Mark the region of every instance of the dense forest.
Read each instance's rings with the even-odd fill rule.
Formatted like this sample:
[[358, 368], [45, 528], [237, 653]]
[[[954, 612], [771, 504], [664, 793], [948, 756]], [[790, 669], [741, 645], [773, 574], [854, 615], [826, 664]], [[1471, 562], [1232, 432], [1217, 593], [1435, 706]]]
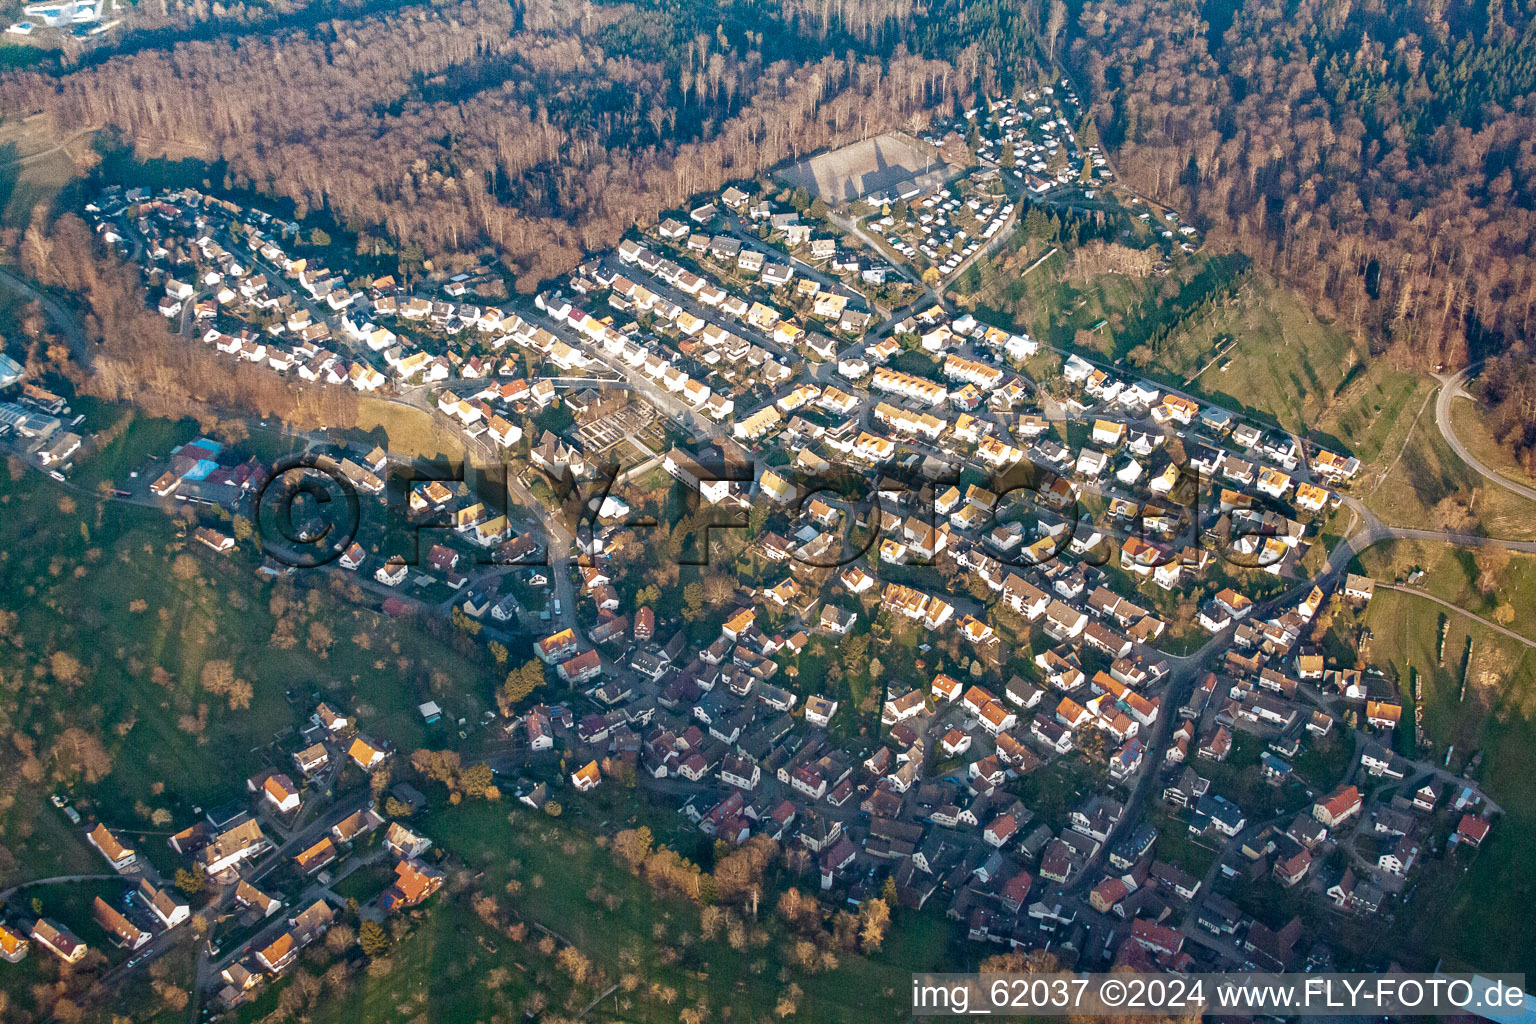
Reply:
[[[190, 39], [118, 54], [79, 69], [17, 72], [0, 81], [0, 110], [47, 112], [62, 134], [93, 126], [113, 127], [146, 154], [170, 153], [225, 161], [232, 187], [256, 189], [293, 200], [301, 212], [323, 208], [355, 230], [442, 254], [491, 243], [504, 254], [524, 290], [575, 265], [583, 252], [613, 244], [627, 227], [697, 194], [805, 153], [920, 122], [934, 105], [951, 105], [1000, 82], [1001, 49], [1017, 69], [1015, 18], [1038, 18], [1037, 5], [986, 2], [967, 15], [972, 42], [932, 28], [939, 11], [903, 2], [762, 5], [460, 0], [263, 33]], [[943, 60], [914, 55], [904, 39], [940, 39]], [[984, 48], [980, 39], [1014, 41]]]
[[53, 289], [76, 296], [88, 311], [81, 321], [86, 340], [94, 343], [88, 356], [90, 373], [61, 343], [47, 346], [48, 368], [68, 376], [81, 391], [113, 401], [132, 402], [151, 415], [174, 419], [188, 416], [213, 425], [225, 412], [243, 410], [264, 418], [273, 415], [299, 428], [349, 427], [357, 424], [358, 397], [350, 388], [309, 388], [249, 363], [221, 358], [207, 346], [186, 344], [184, 338], [167, 332], [164, 320], [148, 306], [137, 270], [113, 258], [99, 258], [91, 229], [75, 214], [64, 214], [45, 235], [37, 226], [29, 229], [19, 251], [21, 267], [32, 278]]
[[[453, 0], [385, 5], [364, 0], [283, 0], [279, 4], [164, 6], [163, 29], [132, 34], [74, 66], [46, 67], [0, 75], [0, 110], [48, 115], [62, 134], [104, 126], [145, 155], [197, 156], [228, 168], [227, 186], [291, 199], [300, 214], [323, 209], [377, 254], [407, 245], [433, 256], [495, 247], [525, 292], [690, 196], [803, 155], [1038, 83], [1061, 58], [1092, 100], [1095, 122], [1125, 181], [1186, 212], [1214, 244], [1246, 252], [1379, 351], [1421, 368], [1460, 364], [1523, 346], [1536, 326], [1536, 179], [1536, 0], [677, 0]], [[1525, 460], [1536, 461], [1536, 424], [1516, 406], [1502, 407], [1498, 428]], [[1501, 385], [1487, 393], [1499, 403], [1525, 388]]]
[[1255, 256], [1356, 332], [1422, 366], [1461, 363], [1530, 336], [1536, 305], [1536, 267], [1532, 258], [1536, 118], [1536, 4], [1529, 0], [1087, 0], [1081, 7], [1071, 59], [1093, 94], [1099, 126], [1128, 180], [1189, 213], [1214, 236]]

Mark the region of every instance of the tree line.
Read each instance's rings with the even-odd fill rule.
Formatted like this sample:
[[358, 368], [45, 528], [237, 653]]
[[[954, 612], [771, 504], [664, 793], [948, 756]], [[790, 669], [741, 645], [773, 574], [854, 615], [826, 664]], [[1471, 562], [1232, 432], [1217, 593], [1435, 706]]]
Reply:
[[1359, 2], [1246, 0], [1235, 7], [1230, 26], [1212, 25], [1198, 0], [1090, 0], [1082, 6], [1070, 60], [1085, 79], [1100, 130], [1125, 180], [1184, 212], [1207, 230], [1210, 243], [1239, 248], [1297, 288], [1323, 313], [1410, 366], [1459, 365], [1530, 338], [1536, 323], [1536, 267], [1530, 245], [1536, 230], [1535, 4], [1530, 0], [1363, 0]]
[[173, 151], [226, 162], [231, 185], [293, 200], [300, 215], [321, 208], [354, 229], [379, 227], [399, 243], [413, 242], [438, 255], [495, 245], [524, 290], [573, 267], [585, 253], [615, 244], [623, 231], [697, 195], [815, 150], [907, 125], [923, 111], [972, 88], [949, 64], [897, 50], [887, 58], [808, 45], [772, 60], [758, 46], [759, 32], [700, 34], [685, 45], [659, 46], [633, 23], [668, 15], [624, 5], [515, 5], [463, 0], [239, 38], [194, 39], [120, 55], [60, 76], [29, 70], [0, 77], [0, 109], [48, 114], [61, 135], [96, 125], [113, 128], [145, 155]]
[[174, 419], [189, 417], [212, 423], [222, 411], [239, 410], [264, 418], [277, 417], [299, 429], [354, 426], [358, 421], [358, 396], [351, 388], [306, 386], [285, 379], [261, 366], [221, 356], [210, 346], [192, 342], [167, 330], [166, 320], [150, 309], [137, 271], [114, 258], [97, 256], [92, 230], [76, 215], [64, 214], [47, 229], [35, 224], [29, 229], [20, 250], [22, 269], [45, 286], [78, 298], [83, 306], [82, 329], [92, 350], [74, 354], [84, 361], [62, 361], [58, 368], [81, 390], [105, 400], [134, 403], [150, 415]]

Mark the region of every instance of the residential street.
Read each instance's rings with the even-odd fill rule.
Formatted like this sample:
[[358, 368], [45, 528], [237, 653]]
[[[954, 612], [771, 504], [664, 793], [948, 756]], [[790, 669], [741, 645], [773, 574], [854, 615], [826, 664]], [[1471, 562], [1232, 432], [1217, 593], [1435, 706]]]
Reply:
[[[826, 386], [836, 386], [844, 395], [838, 397], [836, 409], [845, 418], [836, 427], [845, 433], [840, 436], [822, 422], [794, 426], [795, 435], [813, 434], [818, 428], [828, 437], [828, 448], [844, 454], [854, 451], [846, 461], [857, 464], [872, 476], [885, 470], [877, 457], [851, 443], [854, 431], [880, 432], [882, 423], [917, 424], [917, 426], [897, 426], [893, 430], [933, 438], [931, 442], [915, 436], [901, 436], [900, 447], [913, 455], [908, 467], [922, 462], [920, 456], [954, 465], [967, 473], [967, 478], [994, 481], [1001, 477], [995, 466], [1032, 468], [1067, 478], [1074, 488], [1068, 500], [1084, 494], [1108, 503], [1113, 499], [1137, 500], [1143, 493], [1119, 483], [1135, 476], [1097, 477], [1098, 467], [1075, 474], [1070, 464], [1065, 463], [1062, 449], [1032, 435], [1039, 426], [1037, 418], [1027, 422], [1017, 417], [1016, 406], [1032, 390], [1042, 412], [1054, 423], [1069, 423], [1080, 428], [1096, 421], [1124, 425], [1146, 434], [1131, 441], [1129, 450], [1147, 459], [1147, 452], [1157, 450], [1152, 434], [1176, 447], [1175, 437], [1190, 445], [1226, 451], [1226, 438], [1232, 422], [1213, 419], [1209, 426], [1192, 421], [1193, 413], [1184, 413], [1177, 421], [1169, 418], [1178, 414], [1178, 403], [1165, 403], [1158, 418], [1149, 400], [1116, 402], [1103, 391], [1057, 400], [1026, 377], [1020, 386], [1000, 395], [1001, 402], [991, 402], [973, 391], [947, 393], [941, 383], [936, 389], [899, 373], [847, 381], [838, 371], [838, 359], [822, 360], [806, 376], [787, 376], [779, 368], [806, 365], [805, 355], [788, 345], [779, 343], [768, 329], [733, 320], [731, 329], [758, 349], [757, 360], [773, 372], [752, 383], [749, 375], [745, 379], [752, 386], [735, 387], [736, 400], [760, 403], [759, 408], [777, 404], [805, 384], [807, 377]], [[1118, 818], [1108, 827], [1095, 851], [1069, 875], [1068, 883], [1049, 894], [1076, 911], [1097, 914], [1088, 901], [1089, 890], [1105, 879], [1106, 860], [1121, 840], [1145, 821], [1148, 807], [1157, 800], [1166, 755], [1179, 722], [1178, 712], [1188, 701], [1200, 681], [1234, 645], [1236, 621], [1205, 639], [1198, 649], [1187, 655], [1168, 655], [1154, 646], [1122, 638], [1124, 648], [1115, 648], [1113, 634], [1101, 649], [1145, 657], [1148, 661], [1163, 661], [1169, 667], [1167, 678], [1154, 686], [1163, 713], [1143, 718], [1141, 732], [1129, 731], [1142, 742], [1132, 745], [1126, 733], [1117, 733], [1127, 751], [1141, 756], [1139, 764], [1133, 770], [1127, 761], [1111, 791], [1124, 794]], [[682, 400], [682, 394], [700, 394], [683, 390], [683, 381], [666, 377], [666, 385], [656, 379], [655, 360], [642, 372], [633, 365], [637, 361], [613, 356], [617, 350], [594, 342], [616, 340], [592, 324], [607, 322], [584, 316], [582, 308], [574, 308], [558, 297], [550, 304], [548, 297], [541, 297], [537, 308], [526, 297], [509, 298], [503, 305], [548, 331], [539, 350], [570, 373], [549, 379], [551, 384], [567, 393], [577, 389], [606, 388], [635, 393], [653, 406], [656, 412], [689, 435], [693, 442], [722, 441], [730, 432], [729, 413], [722, 409], [720, 421], [709, 418], [701, 397], [692, 405]], [[1520, 552], [1536, 552], [1536, 541], [1512, 541], [1446, 531], [1387, 525], [1360, 500], [1346, 494], [1342, 502], [1349, 509], [1349, 524], [1317, 572], [1302, 577], [1295, 569], [1302, 556], [1286, 556], [1282, 577], [1288, 584], [1279, 596], [1259, 602], [1253, 609], [1253, 621], [1288, 612], [1316, 587], [1331, 589], [1348, 570], [1355, 557], [1375, 544], [1393, 540], [1421, 540], [1471, 547], [1497, 546]], [[547, 551], [552, 602], [548, 627], [550, 633], [569, 628], [577, 631], [577, 650], [591, 650], [590, 639], [579, 629], [578, 604], [585, 596], [578, 591], [573, 568], [587, 560], [582, 555], [577, 532], [581, 529], [569, 516], [570, 509], [550, 509], [530, 488], [530, 478], [510, 470], [505, 483], [510, 503], [507, 514], [521, 533], [537, 537]], [[344, 794], [332, 803], [333, 790], [339, 765], [315, 780], [311, 800], [289, 825], [265, 811], [260, 814], [268, 835], [276, 837], [279, 845], [257, 863], [246, 865], [246, 880], [258, 884], [290, 861], [296, 852], [312, 846], [333, 824], [369, 803], [369, 793], [359, 790]], [[438, 379], [434, 385], [387, 385], [378, 398], [418, 411], [441, 423], [445, 419], [458, 423], [439, 409], [438, 396], [445, 391], [464, 398], [479, 393], [489, 382], [479, 364], [471, 365], [460, 359], [455, 362], [466, 369], [454, 371], [448, 379]], [[393, 596], [411, 603], [428, 615], [447, 617], [469, 592], [497, 582], [512, 569], [502, 566], [476, 566], [464, 572], [463, 588], [429, 600], [398, 591], [365, 576], [352, 577], [369, 599], [364, 605], [381, 604]], [[803, 804], [796, 793], [811, 796], [818, 815], [841, 825], [863, 845], [865, 833], [861, 830], [870, 820], [870, 811], [861, 810], [859, 801], [845, 793], [826, 809], [821, 806], [821, 795], [796, 775], [796, 787], [782, 783], [776, 774], [768, 774], [754, 794], [769, 806], [787, 799]], [[1295, 452], [1289, 451], [1283, 438], [1271, 435], [1261, 443], [1259, 433], [1243, 444], [1244, 461], [1251, 459], [1256, 466], [1284, 476], [1286, 486], [1313, 482], [1314, 472], [1307, 458], [1307, 440], [1291, 434]], [[620, 266], [620, 257], [610, 252], [597, 258], [597, 262], [608, 273], [630, 275], [678, 309], [709, 322], [722, 322], [719, 311], [673, 281], [683, 281], [678, 267], [663, 281], [660, 271], [648, 274], [628, 265]], [[980, 340], [970, 326], [956, 324], [953, 344], [940, 336], [935, 346], [924, 338], [925, 347], [980, 365], [968, 367], [961, 363], [947, 377], [966, 379], [967, 374], [982, 382], [989, 380], [986, 367], [995, 366], [997, 373], [1006, 373], [1001, 357], [989, 347], [994, 339]], [[217, 987], [217, 972], [263, 942], [269, 941], [286, 926], [286, 913], [268, 920], [255, 936], [216, 956], [204, 948], [197, 967], [199, 996], [193, 1000], [191, 1020], [198, 1020], [201, 989]], [[748, 232], [738, 216], [726, 214], [727, 229], [743, 244], [780, 258], [787, 258], [801, 276], [855, 300], [855, 305], [869, 304], [861, 293], [814, 264], [792, 258]], [[89, 356], [90, 347], [80, 324], [65, 305], [16, 276], [0, 269], [0, 283], [40, 302], [49, 317], [69, 339], [83, 361]], [[1536, 500], [1536, 491], [1495, 477], [1488, 469], [1472, 459], [1450, 429], [1449, 405], [1465, 383], [1471, 368], [1442, 381], [1436, 408], [1439, 426], [1447, 441], [1480, 474], [1523, 496]], [[477, 753], [499, 773], [510, 774], [530, 765], [546, 771], [548, 760], [518, 747], [499, 728], [492, 740], [477, 739]], [[940, 707], [939, 711], [923, 722], [924, 750], [951, 728], [974, 734], [975, 751], [994, 758], [1003, 753], [1001, 745], [980, 734], [958, 708]], [[884, 318], [870, 338], [888, 331], [890, 326], [913, 311], [935, 305], [951, 320], [958, 320], [965, 311], [944, 300], [942, 283], [934, 288], [923, 284], [904, 263], [896, 265], [896, 271], [922, 288], [922, 296], [900, 310], [888, 311], [875, 307]], [[676, 771], [667, 777], [655, 778], [645, 771], [639, 772], [638, 785], [647, 792], [679, 802], [709, 791], [709, 783], [700, 782], [713, 767], [706, 765], [701, 774], [692, 769], [680, 776]], [[949, 280], [986, 257], [1004, 242], [1018, 220], [1022, 201], [1017, 183], [1004, 180], [1015, 207], [1005, 215], [999, 214], [1001, 226], [995, 237], [990, 236], [962, 260], [958, 243], [945, 266], [954, 266]], [[944, 411], [951, 402], [967, 411], [973, 420], [982, 421], [983, 429], [954, 435], [976, 445], [974, 456], [954, 438], [943, 437], [943, 424], [929, 432], [922, 418], [901, 419], [900, 412], [922, 414], [933, 420], [933, 410]], [[337, 904], [345, 902], [333, 886], [352, 871], [365, 867], [383, 854], [350, 858], [335, 879], [307, 881], [296, 898], [289, 892], [290, 907], [323, 898]], [[292, 286], [275, 267], [259, 264], [297, 307], [309, 310], [317, 321], [338, 322], [335, 308], [355, 300], [349, 294], [329, 303], [317, 302]], [[1272, 824], [1280, 824], [1289, 814], [1250, 824], [1224, 844], [1203, 879], [1208, 893], [1225, 865], [1230, 863], [1242, 844]], [[469, 464], [483, 466], [505, 465], [508, 450], [492, 440], [489, 433], [464, 432], [462, 446]], [[1536, 647], [1536, 640], [1463, 610], [1437, 596], [1387, 581], [1377, 584], [1383, 588], [1428, 598], [1444, 608], [1477, 620], [1487, 627], [1526, 646]], [[936, 602], [947, 606], [946, 614], [975, 618], [978, 633], [985, 627], [989, 605], [967, 593], [946, 592], [942, 601]], [[655, 466], [664, 456], [648, 446], [655, 442], [634, 440], [635, 462], [621, 467], [622, 480]], [[1193, 914], [1182, 925], [1186, 935], [1240, 964], [1243, 951], [1235, 945], [1212, 939], [1195, 928]], [[601, 657], [604, 673], [610, 681], [636, 685], [638, 673], [622, 662], [631, 651]], [[187, 299], [174, 326], [190, 344], [199, 335], [199, 320], [193, 307], [206, 288]], [[385, 359], [356, 339], [369, 335], [352, 325], [352, 340], [338, 342], [358, 359], [378, 369]], [[150, 499], [144, 493], [101, 495], [65, 481], [65, 486], [80, 496], [120, 500], [158, 508], [162, 503]], [[1338, 701], [1310, 685], [1297, 688], [1297, 701], [1337, 711]], [[981, 861], [991, 855], [980, 837], [956, 831], [955, 845], [965, 847], [968, 856], [981, 855]], [[1354, 748], [1346, 779], [1355, 779], [1360, 769], [1360, 755], [1368, 738], [1360, 731], [1350, 733]], [[172, 932], [158, 934], [133, 964], [162, 953], [174, 941]], [[1192, 512], [1184, 517], [1199, 520], [1190, 524], [1196, 531], [1208, 528], [1216, 516], [1199, 514], [1203, 506], [1192, 504], [1181, 507]], [[1426, 762], [1408, 762], [1416, 771], [1454, 782], [1458, 776]], [[221, 891], [209, 909], [216, 918], [229, 909], [233, 896], [232, 886]], [[828, 497], [827, 503], [851, 517], [865, 508], [860, 503]], [[483, 623], [484, 638], [509, 639], [523, 634], [500, 629], [489, 622]], [[835, 214], [831, 220], [878, 249], [878, 243], [852, 222], [840, 221]], [[647, 683], [633, 686], [652, 702], [650, 714], [654, 714], [660, 687]], [[1343, 472], [1334, 464], [1319, 462], [1318, 479], [1332, 486], [1331, 472]], [[1081, 580], [1077, 592], [1071, 590], [1072, 582], [1057, 580], [1062, 597], [1076, 601], [1082, 595]], [[1082, 357], [1089, 365], [1118, 376], [1116, 366], [1101, 358]], [[664, 342], [652, 337], [643, 346], [642, 356], [666, 352]], [[770, 655], [745, 649], [742, 663], [733, 663], [732, 671]], [[994, 442], [1011, 442], [1017, 451], [993, 442], [989, 448], [976, 441], [982, 432], [995, 431]], [[307, 450], [329, 439], [320, 431], [303, 433]], [[1097, 528], [1104, 537], [1131, 536], [1122, 525]], [[1164, 389], [1165, 395], [1186, 399], [1198, 408], [1202, 400], [1176, 389]], [[684, 703], [682, 713], [685, 720], [692, 710], [713, 731], [715, 727], [706, 713], [697, 711]], [[644, 724], [651, 722], [648, 715], [623, 723], [627, 736], [633, 742], [638, 729], [629, 729], [633, 721]], [[1201, 543], [1199, 536], [1186, 540], [1182, 535], [1168, 542], [1174, 548], [1186, 543], [1198, 548]], [[806, 612], [804, 620], [790, 623], [790, 627], [811, 631], [813, 613]], [[125, 225], [125, 237], [138, 251], [145, 242]], [[581, 353], [579, 356], [554, 346], [550, 334]], [[768, 444], [752, 445], [766, 465], [769, 457]], [[752, 590], [743, 589], [737, 599], [745, 605], [753, 602]], [[1104, 916], [1111, 933], [1129, 926]], [[333, 568], [315, 578], [334, 581], [341, 570]], [[626, 438], [621, 437], [603, 451], [622, 451]], [[702, 754], [697, 744], [686, 748], [691, 760], [698, 760]], [[1006, 537], [991, 540], [1001, 551], [1010, 551]], [[901, 813], [912, 813], [905, 782], [901, 791], [906, 809]], [[788, 401], [779, 406], [788, 417], [798, 407]], [[686, 287], [697, 291], [701, 279], [689, 276]], [[110, 975], [115, 977], [127, 971], [131, 963], [120, 964]], [[841, 354], [857, 354], [860, 344], [848, 344]], [[585, 715], [607, 729], [603, 714]], [[1080, 355], [1067, 347], [1054, 350], [1065, 357]], [[595, 729], [584, 734], [594, 743], [602, 738]], [[699, 327], [676, 311], [671, 314], [690, 324], [695, 333]], [[1180, 493], [1166, 481], [1162, 495]], [[626, 700], [628, 696], [601, 699], [611, 709], [615, 700]], [[917, 370], [934, 378], [940, 373], [930, 373], [915, 359]], [[453, 331], [463, 330], [473, 319], [455, 323]], [[898, 563], [905, 555], [901, 550], [886, 559]], [[785, 701], [780, 697], [769, 703], [782, 711]], [[790, 599], [779, 597], [778, 608], [790, 607]], [[763, 640], [782, 646], [782, 637], [766, 637]], [[750, 691], [753, 683], [736, 690], [738, 697]], [[892, 690], [889, 679], [881, 681], [887, 696]], [[855, 790], [861, 797], [870, 792], [868, 785]], [[454, 316], [451, 308], [443, 314], [445, 324]], [[695, 350], [681, 344], [679, 353], [690, 354]], [[1165, 588], [1177, 588], [1178, 581], [1162, 582]], [[736, 743], [736, 738], [722, 736], [721, 743]], [[1219, 466], [1208, 453], [1204, 464]], [[573, 693], [571, 702], [580, 705], [581, 695]], [[965, 779], [938, 779], [946, 785]], [[761, 677], [766, 691], [771, 673]], [[1500, 810], [1491, 800], [1486, 806], [1494, 812]], [[853, 756], [862, 760], [867, 751], [860, 750]], [[1110, 613], [1094, 608], [1107, 621]], [[1102, 720], [1113, 725], [1113, 712]], [[964, 540], [967, 545], [984, 543], [981, 540]], [[533, 344], [519, 334], [519, 344]], [[731, 636], [732, 642], [755, 643]], [[224, 236], [231, 248], [236, 244], [230, 236]], [[591, 721], [583, 720], [580, 728], [588, 729]], [[825, 355], [826, 349], [815, 349], [816, 356]], [[886, 406], [877, 418], [876, 405]], [[776, 655], [781, 646], [765, 649]], [[734, 376], [730, 378], [733, 387], [741, 382]], [[718, 659], [731, 654], [728, 646]], [[78, 876], [80, 879], [115, 876]], [[1120, 442], [1104, 443], [1118, 449]], [[1252, 466], [1246, 479], [1252, 484]], [[638, 349], [625, 350], [626, 358]], [[988, 207], [988, 216], [999, 207]], [[498, 339], [498, 348], [509, 339]], [[479, 313], [465, 315], [478, 320]], [[1020, 569], [1034, 566], [1017, 563]], [[1311, 714], [1309, 705], [1301, 714]], [[1294, 539], [1297, 533], [1282, 535]], [[449, 360], [438, 359], [443, 367]], [[803, 396], [796, 396], [796, 402], [804, 401]], [[787, 761], [795, 752], [784, 754]], [[748, 410], [738, 408], [737, 416]], [[667, 444], [677, 435], [668, 435]], [[668, 709], [680, 706], [669, 702]], [[884, 856], [871, 851], [868, 856]], [[1285, 488], [1273, 492], [1277, 497]], [[665, 663], [658, 671], [667, 671]]]

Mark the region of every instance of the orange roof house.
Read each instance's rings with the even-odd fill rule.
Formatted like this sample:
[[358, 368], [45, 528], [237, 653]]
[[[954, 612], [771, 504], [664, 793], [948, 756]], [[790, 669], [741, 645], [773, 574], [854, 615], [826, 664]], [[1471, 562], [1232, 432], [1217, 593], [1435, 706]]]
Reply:
[[384, 760], [387, 755], [385, 751], [371, 741], [359, 736], [354, 739], [348, 750], [348, 755], [361, 767], [366, 771], [375, 767]]
[[396, 880], [380, 898], [380, 906], [387, 911], [418, 905], [441, 887], [443, 880], [442, 873], [416, 860], [402, 860], [396, 864]]
[[269, 972], [276, 975], [293, 961], [297, 954], [297, 945], [291, 933], [285, 932], [269, 945], [256, 953], [256, 959]]
[[5, 926], [0, 923], [0, 958], [11, 963], [20, 962], [27, 954], [30, 944], [24, 935]]
[[1325, 825], [1336, 826], [1360, 811], [1362, 801], [1358, 789], [1352, 785], [1339, 789], [1325, 800], [1314, 804], [1313, 811], [1314, 817]]
[[571, 775], [571, 780], [577, 791], [586, 792], [596, 788], [602, 779], [597, 762], [593, 760]]
[[119, 871], [135, 862], [136, 855], [134, 850], [124, 847], [104, 824], [98, 824], [87, 836], [88, 841]]
[[335, 860], [337, 856], [336, 848], [330, 837], [326, 836], [309, 848], [294, 857], [295, 862], [306, 874], [314, 872]]

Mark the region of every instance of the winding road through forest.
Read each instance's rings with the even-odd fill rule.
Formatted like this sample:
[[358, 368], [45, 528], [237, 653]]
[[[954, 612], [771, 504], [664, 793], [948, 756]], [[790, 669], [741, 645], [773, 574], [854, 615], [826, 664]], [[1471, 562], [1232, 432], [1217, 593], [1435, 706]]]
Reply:
[[0, 285], [19, 293], [31, 301], [37, 302], [69, 342], [77, 360], [84, 362], [84, 357], [90, 347], [84, 331], [77, 317], [52, 296], [9, 269], [0, 267]]

